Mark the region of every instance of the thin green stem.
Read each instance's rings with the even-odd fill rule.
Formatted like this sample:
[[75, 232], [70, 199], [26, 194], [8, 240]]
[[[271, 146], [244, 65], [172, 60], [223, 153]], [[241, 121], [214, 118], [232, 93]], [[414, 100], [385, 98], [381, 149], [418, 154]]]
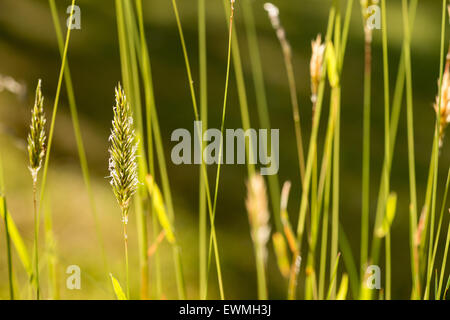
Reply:
[[367, 263], [368, 257], [369, 235], [369, 222], [370, 192], [370, 135], [371, 101], [371, 86], [372, 52], [371, 30], [369, 30], [364, 24], [365, 44], [364, 81], [364, 99], [363, 126], [363, 139], [362, 190], [362, 202], [361, 225], [361, 251], [360, 255], [361, 277], [362, 278], [364, 274], [364, 267]]
[[[382, 36], [383, 58], [384, 93], [384, 102], [385, 146], [385, 159], [390, 159], [390, 102], [389, 79], [388, 47], [387, 32], [387, 25], [386, 18], [387, 14], [386, 9], [386, 0], [381, 0], [382, 26]], [[390, 301], [391, 297], [391, 252], [390, 229], [385, 237], [386, 257], [386, 288], [385, 299]], [[387, 167], [385, 167], [385, 172], [384, 186], [387, 195], [390, 190], [390, 175]], [[387, 202], [385, 198], [383, 202]]]
[[[332, 204], [331, 239], [331, 252], [330, 261], [331, 265], [334, 265], [338, 256], [339, 234], [339, 216], [340, 194], [340, 113], [341, 93], [340, 84], [336, 87], [332, 88], [332, 102], [335, 106], [336, 110], [336, 121], [334, 129], [333, 164], [332, 193]], [[341, 16], [339, 8], [339, 0], [335, 0], [334, 4], [337, 12], [335, 24], [335, 29], [334, 42], [336, 46], [336, 52], [339, 52], [341, 37]], [[335, 300], [337, 284], [331, 287], [331, 298]], [[332, 270], [330, 268], [330, 275], [332, 274]]]
[[[434, 266], [439, 241], [443, 222], [445, 207], [446, 207], [448, 191], [450, 183], [450, 168], [448, 171], [447, 177], [444, 194], [442, 201], [442, 202], [439, 221], [438, 226], [438, 228], [435, 239], [433, 252], [432, 257], [430, 264], [431, 264], [430, 269], [432, 270]], [[435, 299], [439, 299], [440, 295], [440, 289], [436, 287], [436, 291], [437, 293]]]
[[[53, 109], [47, 146], [46, 147], [46, 155], [44, 163], [42, 179], [41, 183], [40, 200], [40, 205], [41, 207], [44, 198], [48, 171], [50, 157], [53, 138], [55, 127], [56, 118], [61, 90], [63, 77], [66, 63], [71, 30], [72, 24], [72, 20], [69, 16], [69, 23], [64, 46], [64, 50], [63, 50], [61, 66], [59, 74]], [[75, 0], [72, 0], [71, 7], [75, 6]], [[40, 214], [40, 207], [39, 212]]]
[[6, 238], [6, 246], [8, 273], [9, 288], [10, 300], [15, 300], [14, 293], [13, 276], [12, 261], [11, 248], [11, 244], [8, 225], [8, 221], [7, 206], [5, 197], [2, 194], [2, 190], [0, 190], [1, 197], [2, 203], [2, 208], [4, 215], [5, 234]]
[[[199, 52], [200, 96], [200, 116], [202, 123], [202, 133], [207, 129], [208, 113], [208, 97], [207, 74], [207, 59], [206, 36], [206, 9], [205, 0], [198, 0], [198, 25], [199, 47]], [[202, 178], [202, 168], [200, 168], [199, 177], [199, 283], [200, 299], [206, 299], [206, 291], [208, 278], [207, 275], [207, 231], [206, 198], [205, 184]], [[204, 146], [202, 139], [202, 155]], [[205, 166], [205, 164], [202, 160], [201, 166]]]
[[433, 188], [433, 192], [431, 209], [429, 242], [428, 259], [428, 266], [427, 277], [425, 287], [424, 299], [428, 301], [429, 297], [431, 284], [431, 278], [433, 271], [433, 262], [434, 234], [435, 222], [436, 208], [437, 186], [439, 151], [439, 138], [440, 126], [441, 104], [442, 100], [441, 98], [443, 75], [443, 71], [445, 56], [444, 58], [445, 42], [445, 35], [446, 13], [447, 15], [446, 7], [447, 1], [443, 0], [442, 10], [441, 33], [440, 56], [440, 69], [438, 97], [439, 97], [438, 108], [436, 111], [436, 115], [434, 139], [434, 165]]
[[388, 230], [388, 231], [385, 238], [386, 258], [386, 286], [385, 299], [387, 300], [391, 300], [391, 241], [390, 230]]
[[258, 243], [255, 244], [256, 266], [257, 273], [258, 295], [258, 299], [261, 300], [266, 300], [268, 299], [268, 295], [266, 278], [265, 263], [264, 252], [264, 248]]
[[52, 213], [51, 212], [50, 206], [46, 204], [44, 210], [45, 241], [46, 253], [47, 268], [48, 272], [49, 288], [49, 299], [55, 300], [59, 300], [60, 296], [59, 294], [58, 275], [57, 268], [56, 243], [53, 231]]
[[[253, 12], [252, 3], [250, 0], [245, 0], [241, 2], [242, 11], [248, 40], [248, 46], [250, 58], [250, 62], [256, 96], [256, 102], [259, 121], [261, 128], [271, 131], [270, 117], [268, 109], [268, 105], [265, 86], [260, 52], [259, 49], [255, 20]], [[280, 188], [278, 174], [268, 176], [269, 193], [271, 201], [274, 221], [277, 231], [282, 232], [282, 227], [280, 219], [280, 210], [279, 206], [280, 200]], [[271, 151], [271, 140], [268, 141], [267, 149]]]
[[324, 299], [325, 287], [325, 277], [327, 261], [328, 234], [329, 216], [330, 191], [331, 187], [331, 167], [326, 171], [325, 189], [324, 212], [322, 227], [321, 250], [320, 256], [319, 285], [319, 292], [318, 296], [319, 300]]
[[[332, 93], [334, 104], [336, 104], [336, 120], [334, 136], [333, 159], [333, 177], [332, 192], [333, 196], [332, 207], [332, 215], [331, 238], [331, 253], [330, 262], [332, 266], [334, 265], [338, 255], [339, 231], [339, 195], [340, 191], [339, 184], [340, 178], [339, 169], [340, 163], [339, 159], [340, 153], [340, 89], [338, 86], [337, 88], [333, 88]], [[336, 285], [334, 285], [331, 292], [331, 297], [334, 298], [336, 291]]]
[[[72, 121], [77, 148], [84, 181], [89, 199], [95, 227], [101, 253], [106, 274], [108, 274], [108, 265], [105, 251], [103, 238], [95, 202], [95, 198], [93, 193], [88, 164], [86, 153], [82, 137], [81, 130], [75, 97], [68, 60], [66, 61], [64, 74], [64, 78]], [[60, 54], [63, 58], [64, 44], [56, 6], [55, 0], [49, 0], [49, 3]]]
[[128, 242], [127, 223], [127, 219], [128, 219], [127, 215], [126, 210], [122, 210], [123, 224], [123, 230], [124, 242], [125, 262], [126, 282], [126, 286], [127, 298], [129, 299], [131, 298], [130, 293], [130, 287], [129, 272], [129, 268], [128, 247]]
[[420, 293], [419, 273], [417, 253], [414, 247], [414, 235], [416, 234], [417, 226], [417, 198], [416, 187], [415, 164], [414, 139], [413, 106], [412, 83], [410, 47], [410, 29], [408, 8], [406, 0], [402, 0], [404, 36], [404, 41], [406, 84], [407, 119], [408, 160], [409, 166], [410, 194], [410, 242], [413, 267], [414, 282], [413, 286], [414, 290], [413, 297], [418, 297]]
[[[312, 173], [312, 167], [314, 155], [317, 151], [317, 139], [319, 123], [322, 108], [323, 96], [325, 85], [325, 78], [324, 76], [326, 68], [326, 63], [324, 63], [321, 80], [319, 85], [318, 96], [310, 140], [306, 165], [305, 178], [302, 183], [302, 195], [299, 213], [299, 217], [297, 227], [297, 239], [299, 251], [301, 251], [301, 247], [303, 238], [306, 214], [308, 203], [310, 181]], [[330, 10], [326, 38], [326, 44], [330, 41], [332, 32], [334, 25], [334, 21], [336, 12], [336, 8], [333, 6]]]
[[[214, 221], [213, 206], [211, 202], [211, 195], [207, 175], [206, 168], [207, 167], [203, 166], [203, 178], [205, 182], [207, 195], [208, 208], [211, 227], [211, 242], [212, 240], [215, 255], [218, 278], [220, 294], [222, 299], [224, 299], [223, 285], [221, 268], [220, 264], [220, 260], [217, 243]], [[175, 0], [172, 0], [172, 3], [176, 20], [182, 47], [189, 84], [194, 112], [195, 120], [199, 122], [199, 117], [195, 93], [189, 60], [180, 19], [177, 7]], [[199, 142], [201, 146], [201, 141], [199, 141]], [[197, 129], [200, 131], [200, 128]], [[200, 139], [200, 133], [199, 136]]]
[[[140, 45], [140, 55], [142, 59], [142, 70], [144, 86], [146, 118], [147, 142], [148, 163], [150, 175], [153, 177], [155, 176], [153, 147], [152, 126], [153, 115], [152, 112], [152, 108], [155, 104], [154, 99], [153, 85], [151, 77], [151, 70], [149, 58], [146, 45], [144, 24], [143, 17], [142, 0], [136, 0], [136, 8], [138, 20]], [[144, 299], [147, 295], [148, 259], [143, 257], [148, 255], [146, 248], [142, 248], [146, 250], [141, 250], [141, 260], [143, 264], [141, 268], [141, 297]], [[159, 299], [161, 292], [161, 281], [159, 257], [159, 253], [158, 250], [155, 254], [156, 284], [156, 290], [157, 296]], [[156, 241], [158, 233], [158, 228], [156, 224], [156, 215], [153, 213], [153, 241]], [[152, 202], [151, 212], [154, 212], [154, 202]], [[141, 240], [146, 244], [146, 238]]]
[[39, 260], [38, 241], [39, 237], [38, 233], [39, 229], [39, 225], [38, 221], [39, 219], [37, 203], [37, 182], [36, 177], [33, 177], [33, 197], [34, 219], [34, 227], [35, 225], [34, 234], [34, 258], [35, 272], [36, 294], [36, 299], [39, 300], [40, 298], [40, 293], [39, 272]]
[[[389, 158], [385, 157], [379, 187], [376, 213], [374, 233], [377, 226], [379, 226], [383, 218], [383, 214], [386, 204], [386, 200], [389, 194], [389, 193], [385, 188], [386, 171], [390, 173], [393, 157], [398, 128], [398, 127], [406, 77], [405, 56], [405, 47], [403, 44], [394, 92], [390, 125], [390, 145]], [[380, 238], [375, 236], [372, 243], [371, 249], [370, 264], [378, 264], [380, 246]], [[412, 30], [417, 8], [417, 0], [412, 0], [409, 7], [410, 25], [410, 30]], [[412, 277], [417, 276], [413, 273], [415, 261], [414, 247], [411, 247], [411, 265]], [[410, 233], [410, 239], [412, 245], [413, 243], [413, 235]], [[367, 293], [367, 290], [361, 290], [361, 293]], [[406, 38], [402, 41], [405, 42]]]
[[446, 240], [442, 264], [441, 263], [441, 268], [439, 280], [439, 284], [437, 292], [437, 298], [440, 299], [441, 297], [443, 286], [444, 277], [446, 269], [446, 265], [449, 251], [450, 241], [450, 221], [448, 227]]

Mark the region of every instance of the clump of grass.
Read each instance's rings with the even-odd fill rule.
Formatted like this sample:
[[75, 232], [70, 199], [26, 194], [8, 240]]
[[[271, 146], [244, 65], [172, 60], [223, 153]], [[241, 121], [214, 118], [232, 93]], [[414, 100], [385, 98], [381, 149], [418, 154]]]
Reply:
[[43, 104], [44, 100], [41, 89], [41, 80], [39, 80], [36, 90], [34, 106], [31, 112], [32, 115], [31, 120], [30, 130], [27, 141], [28, 142], [29, 164], [29, 169], [32, 177], [33, 187], [33, 203], [34, 213], [35, 235], [34, 235], [35, 265], [36, 299], [40, 299], [39, 274], [38, 240], [38, 219], [37, 196], [37, 186], [38, 174], [42, 166], [42, 164], [46, 151], [46, 134], [45, 130], [46, 120]]
[[115, 90], [115, 96], [114, 117], [112, 124], [111, 134], [109, 138], [111, 145], [109, 149], [110, 158], [109, 163], [110, 181], [113, 191], [121, 210], [125, 249], [126, 275], [127, 296], [130, 297], [128, 259], [128, 240], [127, 229], [129, 208], [131, 199], [136, 192], [139, 184], [138, 176], [137, 159], [136, 155], [138, 146], [137, 144], [133, 122], [132, 113], [125, 94], [119, 82]]
[[[315, 259], [315, 250], [317, 241], [320, 217], [319, 214], [317, 196], [317, 151], [314, 155], [312, 173], [311, 208], [311, 227], [310, 248], [307, 261], [307, 289], [308, 297], [311, 297], [314, 285], [313, 284], [315, 277], [314, 263]], [[320, 33], [312, 43], [311, 41], [312, 53], [310, 63], [311, 100], [312, 104], [312, 122], [314, 122], [315, 113], [318, 91], [323, 69], [324, 56], [326, 47], [322, 40]], [[317, 290], [315, 290], [317, 297]]]
[[268, 298], [266, 279], [265, 270], [265, 266], [267, 258], [267, 243], [270, 237], [270, 229], [269, 222], [270, 216], [268, 208], [268, 202], [265, 183], [263, 178], [260, 174], [256, 174], [251, 176], [247, 184], [247, 188], [248, 192], [246, 202], [246, 206], [248, 213], [249, 221], [251, 229], [251, 234], [254, 245], [258, 283], [258, 298], [264, 300]]

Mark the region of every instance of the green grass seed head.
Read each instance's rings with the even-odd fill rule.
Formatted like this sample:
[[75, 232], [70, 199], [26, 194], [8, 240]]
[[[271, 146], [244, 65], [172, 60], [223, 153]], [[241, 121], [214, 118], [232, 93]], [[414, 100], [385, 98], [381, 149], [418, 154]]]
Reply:
[[111, 134], [109, 138], [110, 144], [109, 152], [110, 156], [109, 161], [110, 183], [117, 200], [122, 210], [124, 221], [127, 219], [127, 214], [130, 202], [138, 187], [138, 174], [136, 157], [137, 151], [137, 144], [134, 127], [132, 113], [125, 94], [119, 82], [115, 90], [115, 106], [113, 107], [114, 117], [112, 123]]
[[46, 147], [46, 137], [45, 128], [46, 120], [43, 105], [44, 98], [41, 91], [41, 80], [39, 80], [36, 90], [35, 101], [34, 105], [31, 112], [32, 114], [30, 128], [30, 130], [27, 141], [27, 146], [29, 155], [29, 159], [30, 163], [29, 168], [32, 175], [34, 181], [36, 181], [38, 172], [41, 168], [43, 159], [45, 155]]

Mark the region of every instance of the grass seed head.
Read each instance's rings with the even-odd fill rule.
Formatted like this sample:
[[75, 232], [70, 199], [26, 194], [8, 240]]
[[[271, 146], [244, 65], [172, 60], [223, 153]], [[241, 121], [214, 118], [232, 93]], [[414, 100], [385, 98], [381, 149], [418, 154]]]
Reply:
[[312, 54], [310, 62], [311, 89], [312, 93], [311, 98], [312, 102], [315, 103], [317, 99], [317, 93], [320, 80], [322, 74], [323, 64], [325, 49], [325, 45], [322, 41], [320, 33], [316, 38], [316, 39], [311, 42], [312, 50]]
[[267, 255], [266, 250], [266, 245], [270, 236], [270, 229], [269, 222], [270, 216], [268, 208], [268, 201], [264, 179], [260, 174], [256, 174], [251, 177], [247, 183], [247, 188], [248, 192], [246, 202], [246, 207], [248, 212], [249, 220], [252, 231], [252, 239], [255, 244], [264, 248], [265, 255]]
[[[442, 147], [445, 133], [445, 129], [450, 121], [450, 50], [447, 55], [445, 69], [442, 79], [442, 82], [440, 92], [440, 100], [439, 98], [439, 93], [435, 100], [434, 107], [435, 111], [440, 122], [439, 139], [439, 147]], [[438, 87], [440, 85], [438, 79]]]
[[281, 44], [283, 51], [284, 55], [290, 58], [292, 54], [290, 45], [287, 39], [285, 30], [284, 29], [281, 24], [279, 17], [279, 10], [276, 6], [271, 3], [265, 3], [263, 8], [267, 11], [269, 19], [271, 23], [273, 28], [276, 32], [276, 34]]
[[131, 198], [135, 194], [139, 184], [138, 177], [138, 171], [136, 158], [137, 150], [137, 144], [133, 122], [132, 113], [125, 94], [119, 82], [115, 90], [115, 106], [113, 107], [114, 117], [112, 124], [111, 134], [109, 138], [110, 144], [109, 152], [110, 156], [109, 161], [110, 183], [117, 200], [122, 210], [124, 222], [127, 223], [127, 214]]
[[280, 26], [279, 14], [279, 10], [276, 6], [271, 3], [265, 3], [264, 6], [264, 8], [267, 12], [271, 23], [274, 29], [278, 29]]
[[36, 183], [38, 172], [42, 166], [42, 162], [45, 156], [46, 146], [46, 137], [45, 128], [46, 120], [43, 105], [44, 98], [41, 91], [41, 80], [39, 80], [36, 90], [35, 99], [34, 105], [31, 112], [32, 116], [31, 118], [30, 131], [27, 140], [27, 147], [29, 155], [29, 169], [34, 180]]

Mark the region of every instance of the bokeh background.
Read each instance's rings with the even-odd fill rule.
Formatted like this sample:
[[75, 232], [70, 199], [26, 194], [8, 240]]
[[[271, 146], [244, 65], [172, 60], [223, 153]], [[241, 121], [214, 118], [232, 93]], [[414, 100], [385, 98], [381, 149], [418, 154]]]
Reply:
[[[6, 91], [0, 92], [0, 152], [5, 172], [6, 194], [10, 211], [31, 252], [33, 234], [32, 187], [27, 165], [26, 138], [37, 79], [42, 78], [46, 112], [50, 118], [61, 63], [48, 3], [44, 0], [0, 0], [0, 75], [13, 77], [28, 89], [24, 95], [17, 96]], [[108, 139], [115, 87], [121, 76], [114, 2], [78, 0], [81, 11], [81, 30], [72, 30], [68, 56], [80, 118], [109, 265], [108, 270], [123, 280], [123, 249], [120, 213], [107, 180]], [[64, 299], [93, 298], [109, 299], [113, 297], [108, 275], [103, 265], [78, 159], [65, 88], [60, 100], [49, 172], [47, 209], [52, 211], [59, 266], [60, 294]], [[340, 216], [355, 256], [359, 260], [361, 199], [363, 87], [363, 29], [359, 1], [355, 0], [342, 79], [341, 194]], [[156, 100], [167, 160], [174, 144], [170, 140], [170, 133], [177, 128], [193, 129], [193, 115], [183, 58], [171, 3], [167, 0], [144, 0], [145, 26], [152, 64]], [[244, 165], [225, 165], [222, 170], [216, 223], [223, 269], [226, 298], [257, 298], [256, 279], [253, 251], [245, 205], [246, 169]], [[418, 198], [420, 206], [423, 202], [433, 134], [434, 116], [432, 105], [438, 88], [441, 1], [420, 1], [412, 37], [412, 53]], [[280, 129], [280, 182], [291, 180], [293, 186], [288, 206], [295, 226], [301, 194], [290, 99], [280, 46], [263, 9], [264, 0], [252, 0], [256, 21], [272, 127]], [[308, 141], [311, 125], [309, 63], [312, 39], [325, 32], [331, 0], [272, 0], [280, 8], [281, 18], [292, 47], [302, 121], [304, 141]], [[177, 232], [180, 240], [188, 297], [198, 298], [198, 166], [176, 166], [168, 162], [169, 176], [174, 198]], [[403, 104], [392, 171], [392, 189], [398, 193], [398, 212], [392, 228], [393, 298], [408, 298], [411, 288], [408, 239], [408, 214], [409, 192], [406, 133], [406, 117]], [[226, 20], [222, 0], [208, 0], [207, 5], [207, 25], [209, 126], [218, 128], [220, 124], [225, 73], [227, 36]], [[373, 84], [371, 145], [371, 217], [373, 222], [384, 151], [383, 88], [381, 32], [375, 30], [373, 42]], [[390, 75], [392, 96], [403, 37], [402, 30], [401, 1], [387, 1]], [[178, 3], [194, 75], [194, 85], [198, 90], [197, 0], [179, 0]], [[238, 0], [236, 6], [236, 26], [246, 79], [252, 127], [259, 127], [245, 31]], [[164, 243], [161, 247], [163, 271], [163, 291], [166, 298], [176, 298], [176, 288], [169, 247]], [[277, 268], [270, 244], [268, 277], [270, 298], [285, 298], [285, 284]], [[242, 128], [234, 78], [232, 73], [226, 128]], [[135, 222], [131, 214], [130, 236], [132, 288], [136, 294], [139, 279]], [[0, 298], [6, 298], [8, 285], [3, 223], [0, 225]], [[65, 286], [67, 265], [79, 265], [82, 271], [82, 289], [70, 291]], [[448, 140], [441, 153], [439, 187], [443, 189], [450, 156]], [[61, 23], [65, 23], [68, 0], [57, 0]], [[218, 298], [214, 268], [210, 274], [210, 298]], [[15, 257], [15, 269], [20, 283], [26, 284], [25, 271]], [[46, 268], [43, 264], [41, 279], [46, 293]], [[41, 255], [45, 255], [44, 240], [41, 239]]]

